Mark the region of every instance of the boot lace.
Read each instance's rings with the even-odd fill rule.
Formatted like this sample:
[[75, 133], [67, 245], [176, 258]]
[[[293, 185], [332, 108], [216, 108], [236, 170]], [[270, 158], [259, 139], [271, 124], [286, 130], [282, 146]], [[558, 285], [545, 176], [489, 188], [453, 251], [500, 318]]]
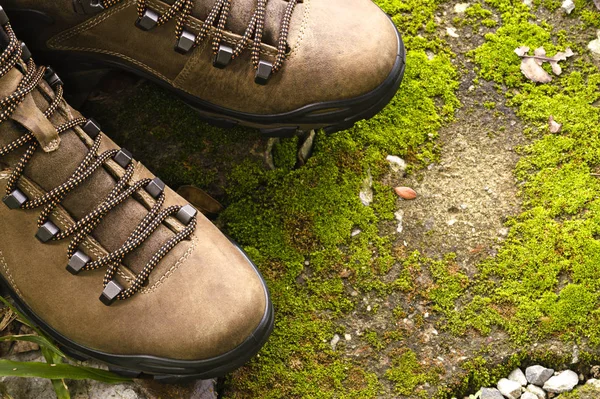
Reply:
[[[162, 210], [165, 201], [164, 184], [158, 179], [145, 179], [129, 184], [135, 169], [134, 163], [130, 161], [123, 176], [118, 181], [113, 189], [99, 205], [87, 215], [61, 232], [48, 218], [70, 192], [79, 186], [110, 160], [115, 158], [123, 150], [110, 150], [98, 155], [102, 139], [102, 134], [98, 134], [83, 161], [67, 181], [46, 193], [30, 200], [18, 189], [18, 184], [28, 163], [37, 152], [40, 145], [32, 133], [28, 132], [14, 141], [0, 148], [0, 158], [26, 145], [27, 149], [11, 173], [7, 182], [5, 203], [16, 195], [21, 199], [15, 208], [26, 210], [43, 207], [38, 220], [38, 228], [53, 232], [49, 240], [61, 240], [72, 237], [68, 250], [69, 264], [76, 258], [84, 261], [76, 272], [83, 270], [91, 271], [102, 267], [107, 267], [103, 282], [105, 289], [101, 298], [107, 305], [117, 299], [124, 300], [136, 294], [143, 286], [158, 263], [180, 242], [191, 237], [196, 227], [197, 221], [196, 212], [189, 205], [185, 207], [172, 206]], [[79, 246], [93, 231], [110, 211], [138, 192], [158, 182], [160, 186], [159, 192], [155, 191], [156, 202], [121, 247], [115, 251], [93, 261], [79, 250]], [[48, 73], [49, 69], [37, 66], [31, 57], [24, 61], [24, 46], [17, 38], [10, 24], [6, 23], [3, 27], [9, 39], [7, 47], [0, 55], [0, 78], [16, 67], [20, 69], [24, 75], [15, 92], [0, 100], [0, 123], [7, 121], [25, 97], [35, 90]], [[126, 255], [138, 248], [169, 217], [179, 217], [183, 211], [187, 216], [185, 228], [168, 240], [152, 257], [127, 289], [122, 287], [113, 279]], [[58, 78], [54, 87], [54, 98], [48, 98], [50, 104], [43, 114], [49, 119], [63, 102], [63, 88], [62, 83]], [[59, 135], [77, 126], [83, 127], [92, 120], [84, 118], [75, 118], [55, 127]]]
[[[253, 66], [256, 70], [267, 70], [262, 75], [265, 80], [281, 69], [287, 56], [289, 29], [295, 6], [303, 0], [286, 0], [288, 3], [281, 23], [277, 46], [277, 54], [273, 63], [261, 61], [260, 54], [265, 25], [267, 0], [258, 0], [250, 21], [241, 38], [235, 43], [233, 49], [223, 45], [223, 35], [231, 7], [232, 0], [216, 0], [201, 27], [198, 34], [193, 38], [193, 43], [191, 47], [186, 47], [183, 52], [187, 52], [192, 48], [198, 46], [214, 30], [212, 42], [213, 54], [218, 57], [221, 50], [228, 53], [227, 60], [223, 67], [242, 53], [244, 49], [250, 46]], [[186, 28], [194, 6], [194, 0], [177, 0], [160, 16], [147, 7], [147, 0], [137, 0], [138, 26], [140, 21], [150, 18], [150, 15], [155, 15], [148, 29], [165, 24], [176, 17], [176, 37], [179, 49], [183, 48], [180, 44], [189, 32]], [[124, 0], [103, 0], [102, 4], [104, 8], [113, 7]], [[215, 58], [215, 66], [216, 64], [219, 58]]]

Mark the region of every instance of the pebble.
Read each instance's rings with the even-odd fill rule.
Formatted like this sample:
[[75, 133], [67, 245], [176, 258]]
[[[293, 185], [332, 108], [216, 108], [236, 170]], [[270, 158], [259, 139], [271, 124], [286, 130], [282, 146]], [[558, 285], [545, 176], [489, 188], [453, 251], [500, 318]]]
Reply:
[[504, 378], [498, 382], [497, 387], [501, 394], [505, 397], [509, 399], [518, 399], [521, 395], [521, 384], [517, 382]]
[[447, 35], [454, 38], [458, 38], [460, 37], [456, 32], [456, 28], [452, 27], [447, 27], [446, 30]]
[[335, 334], [333, 338], [330, 342], [331, 347], [333, 351], [335, 351], [338, 343], [339, 343], [340, 339], [340, 336], [337, 334]]
[[596, 388], [600, 389], [600, 380], [593, 378], [586, 382], [586, 385], [591, 385]]
[[480, 399], [504, 399], [503, 395], [495, 388], [483, 388], [481, 391]]
[[539, 399], [546, 399], [546, 394], [544, 390], [536, 385], [531, 384], [527, 386], [526, 391], [527, 392], [533, 393]]
[[521, 399], [538, 399], [538, 396], [530, 392], [525, 392], [521, 395]]
[[346, 341], [351, 341], [352, 337], [350, 334], [345, 334], [344, 337]]
[[509, 374], [508, 379], [514, 381], [518, 383], [522, 386], [527, 386], [528, 381], [527, 381], [526, 377], [520, 368], [518, 368], [514, 370]]
[[598, 30], [597, 33], [597, 39], [593, 40], [588, 44], [588, 48], [596, 57], [600, 56], [600, 30]]
[[396, 228], [397, 233], [402, 233], [403, 231], [403, 225], [404, 211], [400, 209], [401, 210], [396, 211], [394, 215], [398, 223], [397, 230]]
[[567, 14], [569, 14], [575, 9], [575, 5], [573, 1], [574, 0], [564, 0], [561, 7], [564, 9]]
[[406, 161], [401, 158], [397, 156], [389, 155], [386, 159], [390, 164], [391, 169], [395, 172], [400, 172], [404, 173], [407, 169], [407, 165]]
[[542, 366], [538, 365], [534, 365], [527, 368], [525, 373], [527, 379], [529, 383], [539, 386], [543, 386], [546, 381], [554, 374], [554, 369], [548, 369]]
[[465, 12], [470, 5], [469, 3], [459, 3], [454, 6], [454, 12], [458, 14], [461, 14], [465, 13]]
[[416, 198], [417, 198], [417, 193], [412, 188], [408, 187], [396, 187], [394, 190], [398, 196], [406, 200], [412, 200]]
[[571, 391], [578, 384], [579, 380], [578, 375], [574, 372], [570, 370], [566, 370], [557, 375], [552, 377], [544, 384], [543, 389], [548, 392], [555, 393], [562, 393]]
[[484, 388], [481, 390], [481, 394], [480, 398], [483, 399], [504, 399], [504, 396], [495, 388]]

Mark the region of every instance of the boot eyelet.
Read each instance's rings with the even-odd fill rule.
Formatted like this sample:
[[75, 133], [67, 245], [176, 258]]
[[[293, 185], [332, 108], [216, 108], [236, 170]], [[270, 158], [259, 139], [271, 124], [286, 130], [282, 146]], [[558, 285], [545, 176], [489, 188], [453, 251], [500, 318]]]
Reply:
[[232, 60], [233, 56], [233, 48], [224, 44], [220, 44], [218, 51], [214, 58], [213, 62], [213, 66], [217, 68], [222, 69], [229, 65]]
[[28, 201], [28, 198], [21, 190], [17, 189], [11, 193], [3, 199], [4, 204], [10, 209], [13, 210], [19, 209], [24, 204]]
[[24, 42], [21, 42], [22, 53], [21, 57], [22, 61], [26, 63], [31, 59], [32, 55], [30, 51]]
[[119, 150], [119, 151], [113, 158], [115, 162], [120, 165], [124, 169], [128, 167], [133, 159], [133, 155], [127, 150], [123, 148]]
[[71, 258], [66, 268], [71, 274], [75, 275], [79, 274], [82, 269], [90, 262], [91, 262], [91, 258], [81, 251], [79, 249]]
[[164, 182], [160, 179], [159, 178], [155, 178], [147, 185], [145, 189], [154, 199], [158, 199], [162, 194], [164, 191], [166, 186]]
[[47, 67], [44, 76], [44, 80], [53, 88], [54, 88], [59, 85], [63, 85], [64, 83], [56, 73], [51, 67]]
[[266, 85], [273, 72], [273, 64], [267, 61], [261, 60], [256, 71], [255, 79], [255, 83], [261, 85]]
[[0, 26], [3, 26], [9, 23], [9, 19], [6, 13], [2, 7], [0, 5]]
[[181, 36], [177, 42], [175, 47], [175, 51], [181, 54], [186, 54], [190, 52], [195, 46], [196, 36], [191, 32], [184, 29]]
[[135, 24], [137, 27], [145, 31], [148, 31], [153, 29], [158, 25], [158, 21], [161, 16], [156, 12], [151, 9], [147, 8], [143, 13], [142, 17], [138, 18]]
[[73, 0], [73, 8], [76, 13], [81, 14], [95, 14], [100, 12], [104, 10], [104, 6], [102, 4], [101, 0]]
[[182, 224], [187, 225], [191, 222], [198, 212], [194, 207], [188, 204], [180, 209], [176, 216], [176, 217]]
[[45, 222], [38, 230], [36, 237], [41, 243], [46, 243], [50, 241], [60, 233], [60, 229], [56, 225], [50, 221]]
[[104, 305], [109, 306], [113, 304], [118, 298], [118, 295], [123, 291], [123, 287], [119, 284], [114, 281], [110, 281], [104, 289], [102, 294], [99, 299]]
[[94, 140], [97, 138], [101, 131], [101, 127], [98, 122], [97, 123], [94, 119], [90, 118], [85, 124], [82, 128], [82, 129], [90, 138]]

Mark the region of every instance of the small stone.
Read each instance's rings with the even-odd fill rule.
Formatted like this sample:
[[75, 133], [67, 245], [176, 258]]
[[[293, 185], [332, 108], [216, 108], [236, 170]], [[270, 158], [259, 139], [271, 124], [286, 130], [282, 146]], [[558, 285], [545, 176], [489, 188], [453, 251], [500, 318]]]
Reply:
[[525, 392], [521, 395], [521, 399], [538, 399], [537, 395], [534, 394], [530, 392]]
[[462, 14], [465, 13], [465, 12], [470, 5], [469, 3], [459, 3], [454, 6], [454, 12], [458, 14]]
[[533, 3], [533, 0], [523, 0], [523, 4], [524, 4], [529, 7], [532, 7]]
[[398, 233], [402, 233], [403, 231], [403, 223], [404, 211], [400, 209], [394, 214], [397, 221], [398, 221], [397, 232]]
[[504, 399], [503, 395], [495, 388], [482, 388], [481, 392], [480, 399]]
[[549, 119], [549, 131], [552, 133], [558, 133], [560, 132], [562, 128], [562, 124], [559, 123], [555, 121], [553, 116], [550, 116]]
[[600, 389], [600, 380], [593, 378], [586, 382], [586, 385], [591, 385], [596, 388]]
[[456, 32], [456, 28], [452, 27], [447, 27], [446, 30], [447, 35], [454, 38], [458, 38], [460, 37]]
[[526, 391], [534, 394], [539, 399], [546, 399], [546, 392], [541, 388], [535, 385], [531, 384], [527, 386]]
[[595, 57], [600, 57], [600, 30], [598, 30], [597, 33], [597, 39], [591, 41], [588, 45], [588, 49], [592, 52]]
[[527, 368], [525, 373], [527, 379], [529, 383], [539, 386], [543, 386], [546, 381], [554, 374], [554, 369], [548, 369], [542, 366], [538, 365], [534, 365]]
[[335, 351], [338, 343], [339, 343], [340, 340], [340, 336], [337, 334], [335, 334], [333, 338], [330, 342], [330, 345], [333, 351]]
[[400, 172], [404, 173], [407, 169], [407, 165], [406, 161], [401, 158], [397, 156], [389, 155], [386, 159], [390, 164], [391, 169], [395, 172]]
[[358, 235], [362, 232], [360, 229], [356, 229], [351, 232], [351, 236], [354, 237]]
[[350, 334], [345, 334], [344, 337], [346, 341], [351, 341], [352, 337]]
[[562, 393], [571, 391], [579, 383], [579, 379], [578, 375], [574, 372], [570, 370], [566, 370], [557, 375], [552, 377], [544, 384], [543, 389], [548, 392], [555, 393]]
[[521, 384], [517, 382], [504, 378], [498, 382], [497, 387], [501, 394], [505, 397], [509, 399], [518, 399], [521, 395]]
[[573, 1], [574, 0], [565, 0], [564, 2], [563, 0], [562, 6], [561, 6], [566, 13], [569, 14], [575, 9], [575, 5]]
[[417, 193], [412, 188], [408, 187], [396, 187], [394, 190], [398, 196], [406, 200], [412, 200], [416, 198], [417, 197]]
[[522, 386], [526, 386], [528, 381], [527, 381], [526, 377], [520, 368], [518, 368], [514, 370], [509, 374], [508, 379], [514, 381], [518, 383]]

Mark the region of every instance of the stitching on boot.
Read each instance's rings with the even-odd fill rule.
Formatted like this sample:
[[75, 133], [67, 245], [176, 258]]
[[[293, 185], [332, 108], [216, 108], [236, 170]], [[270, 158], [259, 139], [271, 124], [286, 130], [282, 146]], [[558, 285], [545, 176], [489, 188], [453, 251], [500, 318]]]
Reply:
[[[4, 270], [7, 278], [10, 284], [17, 294], [22, 297], [23, 296], [16, 284], [13, 278], [7, 263], [1, 250], [0, 251], [0, 265]], [[8, 172], [7, 174], [2, 173], [1, 175], [0, 173], [0, 180], [8, 180], [9, 176]]]
[[162, 74], [147, 65], [128, 56], [120, 53], [107, 50], [83, 47], [63, 45], [61, 43], [77, 35], [78, 34], [90, 29], [109, 18], [116, 13], [128, 7], [133, 4], [131, 1], [127, 1], [119, 6], [113, 7], [106, 12], [101, 14], [97, 17], [93, 18], [74, 28], [58, 35], [48, 40], [47, 44], [49, 48], [60, 50], [84, 51], [112, 55], [126, 60], [150, 72], [164, 80], [170, 83], [172, 81]]
[[[88, 236], [81, 244], [85, 249], [98, 258], [99, 258], [108, 254], [101, 245], [92, 238]], [[55, 218], [59, 226], [64, 229], [71, 225], [72, 222], [67, 218], [66, 213], [59, 208], [57, 208], [52, 214]], [[25, 191], [32, 195], [40, 194], [40, 190], [27, 180], [22, 178], [22, 184]], [[121, 264], [118, 273], [124, 279], [129, 282], [133, 281], [133, 278], [121, 270], [122, 265]]]
[[186, 64], [184, 66], [182, 70], [179, 75], [175, 78], [173, 82], [173, 86], [179, 89], [184, 91], [189, 94], [193, 94], [192, 92], [186, 89], [186, 81], [190, 76], [195, 67], [201, 63], [202, 51], [208, 46], [209, 42], [205, 40], [201, 45], [201, 47], [197, 47]]
[[[197, 238], [194, 238], [186, 252], [154, 283], [152, 287], [140, 291], [140, 293], [148, 294], [152, 293], [183, 265], [189, 258], [197, 246]], [[91, 237], [87, 237], [81, 244], [84, 248], [97, 257], [105, 256], [107, 253], [102, 246]], [[61, 228], [66, 228], [72, 224], [68, 219], [67, 214], [62, 208], [58, 208], [52, 213]], [[32, 196], [40, 193], [39, 189], [26, 179], [21, 179], [22, 189]], [[10, 274], [8, 267], [0, 250], [0, 264], [6, 271], [9, 281], [17, 293], [22, 296]], [[120, 269], [127, 267], [121, 264], [117, 274], [130, 283], [135, 280]], [[0, 174], [0, 180], [7, 180], [11, 174]]]
[[187, 261], [193, 252], [196, 248], [197, 244], [197, 238], [192, 239], [192, 244], [180, 259], [150, 288], [142, 290], [141, 293], [147, 294], [152, 293], [161, 285], [182, 265]]
[[305, 6], [305, 10], [302, 23], [299, 32], [297, 41], [287, 60], [291, 60], [293, 58], [297, 55], [303, 41], [308, 24], [311, 7], [311, 0], [305, 0], [304, 2]]

